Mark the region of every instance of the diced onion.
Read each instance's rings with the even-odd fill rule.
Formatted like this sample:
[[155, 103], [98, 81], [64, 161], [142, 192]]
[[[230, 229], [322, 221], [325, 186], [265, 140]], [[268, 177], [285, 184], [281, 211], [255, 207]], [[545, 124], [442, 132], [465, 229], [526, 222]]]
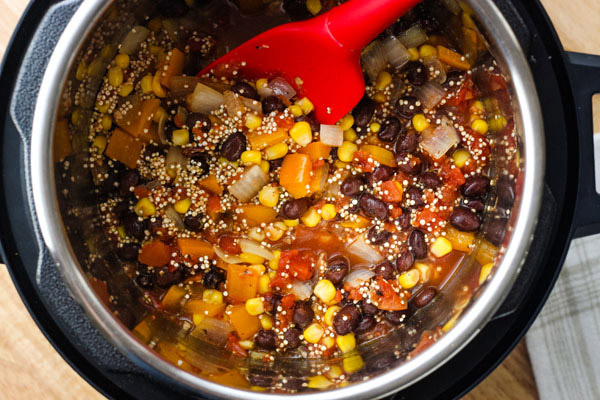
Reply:
[[237, 256], [231, 255], [223, 251], [219, 246], [215, 245], [213, 247], [216, 255], [221, 259], [226, 262], [230, 264], [239, 264], [243, 262], [241, 258]]
[[427, 41], [428, 37], [425, 31], [420, 24], [415, 24], [408, 29], [404, 32], [399, 35], [398, 38], [403, 45], [407, 48], [417, 47]]
[[424, 60], [424, 64], [429, 72], [432, 68], [433, 77], [432, 81], [441, 84], [445, 83], [447, 77], [446, 72], [444, 67], [437, 57], [430, 57]]
[[257, 90], [257, 92], [261, 98], [265, 98], [270, 97], [274, 95], [274, 91], [268, 86], [263, 86]]
[[228, 115], [233, 118], [236, 117], [241, 117], [245, 110], [245, 108], [241, 100], [238, 95], [231, 91], [226, 91], [224, 94], [224, 102]]
[[452, 123], [445, 115], [441, 120], [441, 124], [435, 128], [431, 127], [422, 132], [420, 145], [429, 155], [435, 159], [439, 159], [449, 150], [460, 142], [460, 138]]
[[169, 169], [179, 165], [183, 168], [187, 167], [188, 160], [183, 154], [181, 148], [173, 146], [168, 150], [165, 161], [166, 168]]
[[239, 98], [244, 106], [249, 109], [256, 112], [262, 112], [262, 103], [256, 100], [255, 100], [241, 96], [239, 96]]
[[230, 323], [217, 318], [205, 317], [195, 329], [194, 332], [194, 336], [201, 338], [205, 338], [209, 341], [219, 345], [222, 345], [226, 343], [228, 339], [228, 334], [234, 330], [233, 326]]
[[172, 205], [169, 205], [165, 210], [165, 214], [167, 218], [171, 220], [175, 225], [177, 229], [181, 231], [185, 230], [185, 227], [184, 222], [182, 218], [178, 212], [174, 209]]
[[258, 165], [254, 165], [245, 172], [239, 180], [229, 187], [229, 192], [242, 202], [246, 202], [256, 196], [262, 187], [266, 185], [269, 181], [269, 177]]
[[197, 83], [195, 88], [192, 94], [187, 96], [187, 104], [191, 112], [207, 114], [219, 108], [224, 102], [224, 96], [217, 91], [201, 83]]
[[376, 275], [373, 271], [367, 268], [362, 267], [352, 271], [346, 276], [344, 280], [349, 286], [354, 288], [359, 287], [362, 283], [366, 282]]
[[454, 15], [458, 15], [461, 13], [461, 9], [460, 5], [455, 1], [457, 0], [441, 0], [441, 1]]
[[312, 294], [313, 289], [311, 283], [311, 281], [303, 282], [296, 280], [292, 282], [291, 293], [299, 300], [306, 300], [310, 298]]
[[404, 45], [396, 38], [392, 36], [385, 40], [383, 44], [387, 59], [389, 63], [394, 69], [398, 70], [406, 64], [407, 64], [410, 59], [410, 54]]
[[278, 96], [282, 96], [288, 99], [290, 99], [296, 95], [297, 93], [293, 87], [283, 78], [278, 77], [273, 79], [269, 82], [267, 86], [272, 89], [274, 95]]
[[238, 241], [242, 252], [252, 254], [264, 258], [271, 261], [274, 257], [273, 253], [267, 249], [259, 243], [249, 239], [242, 238]]
[[389, 100], [389, 104], [397, 104], [398, 100], [405, 94], [405, 86], [406, 86], [403, 80], [398, 77], [394, 77], [396, 78], [393, 78], [391, 87]]
[[383, 257], [376, 248], [367, 243], [364, 235], [360, 235], [352, 242], [347, 246], [346, 251], [351, 255], [363, 262], [375, 264], [383, 260]]
[[158, 122], [157, 134], [158, 134], [159, 139], [163, 145], [169, 144], [168, 143], [168, 141], [166, 137], [165, 126], [166, 128], [166, 123], [168, 118], [166, 114], [165, 114], [160, 117], [160, 118]]
[[193, 76], [173, 76], [171, 79], [171, 85], [170, 89], [169, 94], [172, 98], [182, 98], [192, 93], [196, 87], [196, 85], [202, 81], [201, 78]]
[[343, 143], [343, 131], [340, 125], [325, 125], [321, 124], [320, 129], [320, 141], [324, 144], [335, 147], [340, 147]]
[[426, 109], [433, 109], [441, 100], [445, 98], [447, 94], [445, 90], [441, 85], [436, 82], [429, 81], [423, 85], [416, 88], [415, 95], [420, 101]]
[[385, 50], [382, 44], [379, 40], [376, 40], [366, 47], [361, 56], [362, 64], [363, 68], [371, 80], [371, 81], [375, 82], [380, 72], [386, 68], [388, 61], [386, 55]]
[[131, 31], [127, 34], [122, 43], [120, 49], [121, 53], [130, 55], [135, 53], [142, 42], [144, 42], [150, 33], [148, 29], [142, 26], [137, 25], [133, 27]]

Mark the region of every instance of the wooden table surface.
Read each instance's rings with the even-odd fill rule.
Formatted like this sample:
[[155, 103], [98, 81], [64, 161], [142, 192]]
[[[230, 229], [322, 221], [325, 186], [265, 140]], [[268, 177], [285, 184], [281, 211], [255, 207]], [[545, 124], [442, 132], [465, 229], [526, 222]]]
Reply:
[[[13, 286], [5, 266], [0, 264], [0, 340], [0, 398], [8, 400], [51, 399], [101, 399], [104, 398], [67, 365], [46, 340], [31, 318]], [[566, 49], [573, 51], [600, 54], [600, 0], [542, 0], [553, 22]], [[471, 400], [489, 399], [506, 400], [525, 400], [538, 398], [537, 392], [526, 348], [523, 341], [496, 371], [465, 398]], [[28, 0], [0, 0], [0, 55], [3, 54], [13, 29], [27, 4]]]

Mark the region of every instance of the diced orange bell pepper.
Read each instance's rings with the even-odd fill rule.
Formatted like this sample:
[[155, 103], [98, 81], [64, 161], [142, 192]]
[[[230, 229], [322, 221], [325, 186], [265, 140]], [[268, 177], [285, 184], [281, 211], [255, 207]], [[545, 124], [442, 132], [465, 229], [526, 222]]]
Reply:
[[183, 72], [185, 60], [185, 54], [176, 48], [174, 48], [171, 52], [168, 65], [166, 70], [163, 69], [160, 82], [164, 87], [170, 88], [171, 84], [171, 78], [174, 76], [180, 76]]
[[143, 142], [129, 135], [120, 129], [115, 129], [109, 141], [105, 154], [110, 158], [114, 160], [119, 161], [124, 164], [129, 168], [134, 169], [137, 165], [139, 159], [143, 148]]
[[238, 217], [245, 219], [247, 223], [250, 227], [254, 227], [259, 226], [263, 223], [268, 224], [274, 221], [277, 216], [277, 212], [272, 208], [261, 205], [248, 204], [240, 206], [241, 212]]
[[156, 240], [147, 244], [143, 246], [138, 256], [138, 261], [141, 263], [149, 266], [160, 267], [168, 264], [171, 259], [171, 250], [167, 245], [160, 241]]
[[304, 147], [299, 150], [299, 153], [308, 155], [312, 161], [320, 160], [324, 159], [328, 159], [331, 151], [331, 146], [326, 145], [319, 141], [317, 142], [313, 142]]
[[279, 174], [281, 186], [285, 188], [290, 194], [293, 197], [297, 199], [307, 196], [310, 190], [310, 182], [311, 178], [312, 164], [309, 156], [304, 154], [289, 154], [284, 159]]
[[385, 202], [389, 202], [394, 203], [399, 202], [403, 200], [403, 187], [401, 183], [396, 181], [386, 181], [381, 184], [381, 188], [382, 198]]
[[324, 164], [314, 170], [310, 185], [310, 192], [314, 194], [314, 193], [318, 193], [324, 189], [326, 185], [329, 174], [329, 164]]
[[229, 264], [227, 267], [227, 273], [226, 286], [229, 298], [239, 302], [244, 302], [249, 299], [256, 297], [258, 286], [259, 275], [254, 271], [243, 265]]
[[181, 301], [186, 293], [185, 289], [176, 285], [172, 285], [169, 289], [163, 298], [161, 304], [167, 309], [177, 309], [179, 306]]
[[151, 331], [149, 323], [152, 319], [152, 315], [150, 315], [136, 325], [133, 331], [134, 335], [144, 343], [148, 343], [151, 338]]
[[67, 120], [61, 119], [56, 123], [53, 150], [53, 159], [55, 163], [64, 159], [72, 153], [72, 149], [71, 140], [68, 129], [68, 125]]
[[476, 259], [481, 265], [485, 265], [494, 262], [498, 251], [498, 248], [491, 243], [486, 240], [482, 240], [482, 241], [476, 255]]
[[197, 314], [201, 315], [205, 317], [215, 317], [221, 314], [225, 311], [226, 305], [225, 303], [217, 304], [213, 304], [206, 302], [201, 299], [194, 299], [185, 304], [185, 310], [192, 314]]
[[218, 196], [209, 196], [207, 203], [207, 211], [209, 216], [215, 221], [218, 215], [223, 209]]
[[246, 310], [244, 304], [240, 304], [232, 307], [229, 316], [231, 324], [233, 325], [241, 340], [251, 339], [258, 331], [261, 326], [260, 321], [258, 317], [250, 315]]
[[451, 226], [449, 224], [446, 228], [446, 233], [445, 238], [451, 242], [453, 249], [458, 251], [469, 252], [470, 248], [474, 241], [475, 237], [474, 232], [465, 232], [459, 231]]
[[160, 105], [160, 99], [149, 99], [141, 102], [134, 103], [133, 108], [129, 109], [125, 114], [115, 113], [115, 121], [119, 127], [131, 135], [137, 137], [143, 134], [150, 127], [154, 115]]
[[178, 238], [177, 243], [181, 254], [185, 255], [189, 255], [192, 259], [196, 260], [202, 257], [206, 257], [211, 258], [214, 256], [215, 252], [211, 243], [205, 241], [200, 239], [186, 238]]
[[232, 370], [219, 375], [211, 375], [206, 378], [209, 380], [218, 383], [225, 386], [229, 386], [239, 388], [249, 388], [250, 386], [247, 379], [237, 370]]
[[256, 131], [249, 132], [246, 136], [253, 150], [262, 150], [266, 148], [285, 141], [289, 137], [287, 131], [283, 129], [278, 129], [271, 133], [267, 133]]
[[371, 156], [374, 160], [386, 166], [390, 167], [395, 168], [397, 165], [394, 154], [390, 151], [382, 147], [373, 145], [364, 145], [360, 147], [361, 151], [365, 152]]
[[223, 189], [216, 177], [216, 176], [211, 174], [205, 178], [199, 181], [199, 185], [204, 189], [216, 195], [220, 195], [223, 193]]
[[460, 54], [454, 51], [443, 46], [438, 45], [437, 47], [438, 59], [442, 62], [460, 70], [469, 70], [471, 67], [470, 63]]
[[144, 131], [140, 134], [139, 139], [146, 144], [151, 142], [152, 141], [155, 143], [160, 143], [160, 139], [158, 135], [158, 125], [156, 124], [151, 124], [148, 129]]

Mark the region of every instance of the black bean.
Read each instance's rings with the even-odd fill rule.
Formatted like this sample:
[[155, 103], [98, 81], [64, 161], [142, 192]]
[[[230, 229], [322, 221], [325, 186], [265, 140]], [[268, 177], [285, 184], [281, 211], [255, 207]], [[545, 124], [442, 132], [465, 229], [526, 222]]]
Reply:
[[272, 112], [279, 111], [283, 111], [285, 110], [285, 106], [281, 100], [277, 97], [275, 96], [271, 96], [266, 98], [262, 101], [262, 109], [264, 114], [267, 115], [271, 114]]
[[515, 185], [514, 180], [505, 175], [499, 178], [496, 188], [499, 204], [499, 205], [507, 208], [512, 206], [514, 202], [515, 198]]
[[306, 6], [306, 1], [302, 0], [283, 0], [283, 7], [286, 13], [290, 16], [292, 20], [300, 20], [307, 19], [312, 17]]
[[139, 240], [144, 239], [145, 235], [145, 225], [143, 221], [140, 221], [138, 216], [134, 213], [129, 213], [122, 218], [122, 223], [125, 230], [127, 234]]
[[489, 186], [489, 178], [480, 174], [475, 176], [470, 176], [466, 179], [464, 184], [462, 187], [462, 192], [465, 197], [473, 198], [477, 198], [483, 196], [487, 193]]
[[270, 166], [270, 170], [273, 172], [278, 170], [282, 165], [283, 163], [283, 158], [278, 159], [269, 161]]
[[329, 280], [336, 286], [340, 285], [347, 274], [349, 270], [349, 262], [346, 257], [340, 256], [341, 257], [336, 257], [328, 261], [328, 268], [325, 274], [325, 278]]
[[294, 220], [299, 218], [308, 210], [309, 204], [308, 199], [304, 198], [299, 199], [295, 199], [289, 200], [284, 203], [281, 208], [281, 215], [286, 219], [290, 220]]
[[458, 89], [461, 85], [464, 78], [464, 74], [462, 71], [454, 70], [447, 73], [447, 77], [446, 80], [443, 85], [444, 88], [452, 90], [454, 89]]
[[209, 117], [204, 114], [200, 113], [189, 113], [186, 123], [187, 127], [191, 130], [195, 129], [193, 128], [199, 129], [203, 132], [208, 133], [212, 127], [212, 123]]
[[246, 150], [247, 144], [247, 140], [245, 135], [241, 132], [237, 132], [228, 136], [221, 146], [220, 151], [223, 157], [232, 162], [238, 161], [242, 153]]
[[208, 153], [202, 152], [196, 152], [195, 155], [190, 158], [190, 162], [191, 166], [195, 166], [199, 168], [200, 172], [199, 177], [204, 176], [210, 174], [210, 157]]
[[385, 260], [377, 265], [374, 270], [375, 274], [385, 279], [390, 280], [394, 278], [394, 276], [396, 269], [390, 260]]
[[210, 289], [217, 289], [221, 283], [225, 281], [226, 277], [226, 273], [221, 269], [217, 267], [211, 266], [209, 270], [206, 272], [204, 274], [202, 282], [203, 286]]
[[419, 136], [415, 133], [408, 133], [400, 137], [394, 144], [393, 151], [397, 156], [401, 154], [414, 152], [418, 148], [419, 140]]
[[427, 252], [428, 248], [427, 244], [425, 240], [425, 236], [424, 232], [419, 229], [414, 229], [409, 235], [408, 242], [412, 253], [415, 259], [422, 259], [427, 257]]
[[451, 214], [449, 220], [452, 226], [457, 229], [461, 231], [470, 232], [478, 230], [481, 224], [479, 217], [469, 209], [460, 205], [459, 207], [455, 208]]
[[411, 225], [411, 211], [405, 208], [402, 208], [402, 215], [397, 219], [398, 223], [398, 226], [403, 230], [407, 230]]
[[393, 354], [389, 353], [385, 353], [372, 358], [371, 358], [366, 361], [366, 367], [368, 371], [373, 372], [389, 369], [396, 360], [396, 358]]
[[378, 132], [377, 136], [381, 141], [391, 143], [395, 141], [403, 128], [401, 124], [400, 120], [394, 117], [388, 117], [384, 123], [382, 129]]
[[[110, 272], [105, 262], [97, 257], [90, 265], [89, 268], [90, 272], [95, 278], [106, 281], [110, 278]], [[137, 258], [137, 253], [136, 256]]]
[[311, 113], [307, 115], [303, 115], [295, 118], [295, 122], [300, 122], [304, 121], [309, 123], [310, 126], [313, 133], [318, 132], [320, 132], [320, 125], [315, 116], [314, 113]]
[[157, 10], [162, 16], [169, 18], [180, 18], [185, 16], [189, 12], [189, 7], [184, 0], [163, 0], [158, 3]]
[[408, 119], [411, 118], [416, 114], [422, 111], [422, 107], [420, 101], [416, 97], [412, 96], [408, 96], [400, 99], [398, 103], [399, 107], [398, 106], [397, 112], [403, 117]]
[[268, 350], [275, 350], [277, 347], [277, 337], [275, 333], [271, 330], [266, 330], [262, 329], [255, 335], [254, 340], [255, 344], [259, 347]]
[[234, 85], [231, 88], [232, 91], [244, 97], [255, 100], [259, 100], [259, 97], [257, 92], [255, 88], [254, 88], [249, 84], [245, 82], [239, 82]]
[[384, 314], [384, 319], [394, 325], [399, 325], [403, 323], [405, 323], [408, 318], [408, 314], [405, 309], [400, 311], [386, 311]]
[[183, 281], [185, 277], [181, 269], [176, 269], [171, 272], [170, 268], [165, 266], [166, 267], [156, 268], [155, 271], [155, 281], [158, 286], [162, 288], [167, 288], [175, 284], [177, 284]]
[[143, 267], [138, 270], [137, 278], [136, 276], [135, 281], [142, 289], [149, 289], [153, 288], [154, 284], [154, 275], [153, 270], [146, 267]]
[[410, 250], [406, 249], [407, 250], [402, 251], [398, 257], [396, 261], [396, 267], [399, 273], [400, 272], [405, 272], [411, 269], [414, 263], [414, 258]]
[[408, 175], [418, 175], [422, 171], [423, 167], [423, 162], [421, 158], [415, 155], [405, 152], [401, 153], [396, 153], [396, 160], [398, 165], [398, 169], [402, 172]]
[[287, 341], [286, 349], [295, 349], [300, 346], [301, 343], [300, 336], [301, 333], [299, 329], [295, 328], [289, 328], [284, 334], [284, 340]]
[[344, 180], [341, 185], [340, 188], [341, 193], [345, 195], [345, 196], [354, 197], [358, 196], [364, 190], [363, 186], [366, 184], [364, 177], [361, 175], [351, 175]]
[[374, 114], [376, 108], [375, 104], [372, 100], [365, 96], [358, 105], [354, 109], [352, 112], [355, 121], [354, 126], [356, 127], [359, 134], [366, 133], [365, 129], [371, 120]]
[[486, 226], [485, 236], [487, 240], [496, 246], [500, 246], [504, 240], [506, 232], [506, 227], [508, 220], [504, 218], [496, 218], [489, 222]]
[[437, 293], [437, 289], [433, 287], [429, 287], [422, 290], [412, 299], [412, 303], [415, 307], [420, 308], [424, 307], [431, 302]]
[[248, 379], [250, 384], [254, 386], [269, 388], [274, 386], [277, 380], [276, 376], [272, 375], [273, 373], [270, 371], [251, 371], [248, 375]]
[[119, 203], [118, 203], [113, 210], [114, 213], [116, 217], [120, 219], [128, 213], [129, 213], [130, 209], [130, 205], [128, 201], [123, 201]]
[[303, 378], [295, 376], [287, 376], [285, 380], [281, 382], [283, 388], [289, 390], [294, 391], [298, 391], [304, 388], [305, 386], [306, 380]]
[[381, 165], [374, 169], [371, 175], [372, 181], [374, 182], [387, 181], [391, 179], [394, 175], [394, 169], [391, 168], [387, 166]]
[[404, 66], [404, 70], [406, 74], [406, 77], [411, 84], [415, 86], [421, 86], [427, 82], [428, 78], [427, 68], [424, 65], [424, 64], [418, 61], [411, 61]]
[[348, 334], [352, 332], [357, 328], [360, 321], [361, 317], [360, 311], [356, 305], [352, 304], [348, 304], [343, 307], [337, 313], [334, 317], [333, 322], [333, 326], [335, 330], [338, 335], [344, 335]]
[[121, 246], [121, 247], [117, 249], [117, 253], [120, 258], [127, 261], [132, 261], [137, 259], [140, 247], [138, 244], [134, 243], [126, 243]]
[[428, 188], [435, 189], [441, 186], [442, 182], [438, 175], [433, 172], [428, 172], [424, 174], [420, 178], [423, 185]]
[[126, 170], [121, 176], [119, 180], [119, 192], [121, 196], [126, 197], [130, 196], [134, 193], [131, 189], [138, 185], [140, 178], [139, 173], [135, 170]]
[[360, 307], [364, 315], [373, 316], [377, 315], [379, 310], [376, 306], [371, 303], [368, 303], [364, 298], [362, 301], [361, 299]]
[[480, 212], [484, 210], [485, 206], [484, 202], [482, 200], [478, 199], [464, 199], [463, 204], [464, 206], [477, 212]]
[[376, 319], [372, 316], [363, 316], [358, 325], [354, 331], [355, 333], [360, 334], [365, 333], [372, 329], [376, 324]]
[[314, 318], [314, 312], [309, 303], [300, 301], [296, 303], [293, 315], [293, 321], [299, 329], [304, 329], [309, 326], [312, 322]]
[[423, 199], [423, 193], [421, 189], [415, 186], [411, 186], [405, 190], [404, 195], [405, 203], [406, 207], [411, 208], [419, 208], [424, 206], [425, 202]]
[[371, 244], [378, 245], [388, 242], [392, 235], [391, 232], [384, 229], [380, 229], [374, 226], [369, 229], [367, 233], [367, 237]]
[[369, 193], [366, 193], [360, 198], [359, 203], [361, 210], [367, 215], [372, 218], [376, 218], [382, 221], [386, 221], [389, 216], [389, 211], [388, 206], [385, 202]]
[[205, 220], [204, 222], [204, 217], [201, 213], [196, 215], [189, 215], [184, 218], [184, 222], [185, 228], [189, 230], [190, 231], [197, 233], [203, 231]]

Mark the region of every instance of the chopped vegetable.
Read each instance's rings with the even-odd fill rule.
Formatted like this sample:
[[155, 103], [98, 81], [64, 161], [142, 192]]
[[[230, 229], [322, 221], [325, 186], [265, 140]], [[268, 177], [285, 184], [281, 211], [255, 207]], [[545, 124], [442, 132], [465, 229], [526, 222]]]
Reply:
[[178, 238], [177, 242], [179, 249], [182, 255], [186, 255], [190, 256], [194, 260], [204, 257], [212, 258], [214, 256], [215, 252], [212, 245], [208, 242], [199, 239], [183, 238]]
[[269, 177], [258, 165], [254, 165], [247, 170], [246, 171], [239, 180], [229, 187], [229, 192], [235, 196], [239, 200], [243, 202], [247, 202], [258, 194], [261, 188], [269, 182]]
[[120, 129], [115, 129], [112, 134], [105, 152], [106, 156], [114, 160], [121, 162], [129, 168], [136, 168], [138, 161], [140, 158], [143, 147], [143, 142], [129, 135]]
[[255, 271], [243, 265], [239, 265], [229, 264], [227, 267], [227, 276], [226, 287], [228, 292], [228, 296], [235, 301], [244, 302], [249, 299], [256, 297], [259, 277]]
[[219, 108], [224, 103], [225, 99], [223, 95], [217, 91], [201, 83], [197, 83], [193, 93], [187, 96], [187, 102], [188, 108], [191, 112], [200, 113], [209, 113]]
[[320, 125], [320, 141], [325, 145], [335, 147], [339, 147], [342, 145], [344, 138], [343, 127], [336, 125]]
[[309, 195], [312, 164], [309, 156], [304, 154], [290, 154], [285, 157], [279, 173], [281, 186], [285, 188], [293, 198], [301, 198]]
[[444, 155], [453, 147], [460, 143], [460, 138], [452, 123], [448, 118], [444, 116], [441, 119], [440, 125], [436, 127], [430, 127], [422, 132], [420, 145], [432, 158], [437, 159], [441, 158]]
[[160, 241], [156, 240], [147, 244], [143, 246], [138, 256], [138, 261], [143, 264], [150, 266], [159, 267], [168, 264], [171, 259], [171, 250], [167, 245]]

